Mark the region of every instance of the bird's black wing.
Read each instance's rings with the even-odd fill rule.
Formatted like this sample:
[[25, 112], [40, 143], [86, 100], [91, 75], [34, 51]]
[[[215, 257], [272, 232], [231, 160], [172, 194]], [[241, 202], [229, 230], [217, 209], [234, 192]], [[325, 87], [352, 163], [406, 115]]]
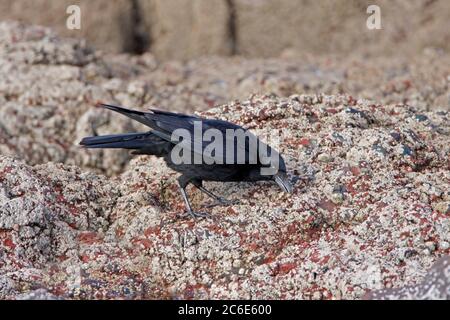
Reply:
[[149, 154], [159, 156], [163, 156], [171, 149], [171, 144], [167, 141], [154, 134], [153, 129], [152, 131], [140, 133], [131, 133], [115, 134], [89, 137], [83, 138], [79, 145], [92, 149], [107, 148], [113, 148], [132, 149], [134, 154]]
[[[188, 130], [191, 134], [191, 144], [181, 145], [192, 151], [198, 150], [202, 150], [203, 157], [207, 155], [203, 152], [210, 142], [203, 139], [203, 133], [210, 129], [215, 129], [221, 131], [223, 138], [223, 150], [215, 150], [215, 159], [221, 159], [224, 164], [226, 161], [226, 146], [234, 146], [234, 161], [236, 161], [237, 154], [242, 153], [242, 157], [248, 161], [251, 159], [258, 161], [258, 147], [259, 139], [248, 130], [235, 124], [222, 120], [206, 119], [195, 116], [190, 116], [182, 114], [163, 111], [159, 110], [151, 109], [151, 113], [145, 113], [146, 118], [151, 120], [162, 130], [169, 133], [174, 137], [179, 138], [174, 130], [181, 129]], [[227, 130], [240, 130], [256, 143], [253, 148], [250, 148], [250, 143], [237, 143], [232, 135], [227, 135]], [[195, 122], [201, 122], [202, 132], [202, 136], [194, 135]], [[190, 148], [199, 148], [194, 150]]]
[[[177, 113], [152, 109], [148, 112], [143, 112], [106, 104], [99, 104], [99, 105], [122, 114], [128, 117], [146, 125], [154, 129], [153, 133], [164, 139], [175, 143], [179, 143], [182, 147], [191, 152], [197, 152], [201, 150], [202, 156], [206, 156], [203, 152], [210, 142], [203, 140], [203, 133], [209, 129], [217, 129], [223, 134], [223, 146], [235, 146], [235, 154], [243, 152], [246, 160], [254, 157], [258, 158], [257, 149], [249, 149], [249, 144], [239, 144], [235, 143], [234, 138], [226, 134], [227, 129], [236, 130], [240, 129], [253, 138], [258, 142], [258, 138], [247, 130], [235, 124], [221, 120], [213, 120]], [[221, 159], [225, 162], [226, 157], [225, 148], [221, 150], [215, 150], [215, 159]], [[201, 136], [194, 135], [195, 122], [201, 122], [202, 130]], [[178, 129], [182, 129], [187, 130], [190, 134], [191, 141], [185, 141], [183, 136]]]

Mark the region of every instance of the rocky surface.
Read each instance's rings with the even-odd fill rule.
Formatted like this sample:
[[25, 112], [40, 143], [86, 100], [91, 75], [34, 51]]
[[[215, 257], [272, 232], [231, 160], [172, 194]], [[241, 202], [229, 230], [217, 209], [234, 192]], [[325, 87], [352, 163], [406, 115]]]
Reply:
[[[202, 0], [195, 1], [181, 0], [61, 0], [57, 1], [47, 0], [0, 0], [0, 21], [7, 19], [20, 20], [27, 23], [40, 24], [53, 28], [66, 36], [85, 38], [100, 49], [110, 52], [152, 52], [161, 60], [187, 59], [203, 55], [229, 55], [238, 54], [250, 57], [277, 57], [287, 50], [311, 54], [328, 56], [336, 54], [349, 55], [355, 52], [362, 52], [373, 57], [380, 55], [406, 55], [413, 56], [425, 48], [440, 48], [449, 52], [450, 48], [448, 21], [450, 14], [450, 3], [446, 0], [379, 0], [375, 2], [370, 0], [322, 0], [318, 1], [300, 0]], [[82, 13], [82, 25], [80, 30], [68, 30], [66, 26], [66, 8], [70, 5], [79, 5]], [[381, 12], [381, 30], [369, 30], [366, 25], [369, 15], [366, 11], [370, 5], [378, 5]]]
[[397, 300], [401, 299], [406, 300], [450, 300], [450, 257], [446, 256], [434, 264], [432, 268], [427, 274], [423, 282], [419, 284], [395, 289], [384, 289], [369, 293], [366, 298], [370, 299], [385, 300]]
[[[93, 164], [111, 173], [122, 169], [126, 156], [118, 154], [107, 159], [102, 152], [92, 159], [88, 153], [80, 154], [76, 143], [79, 136], [93, 131], [101, 124], [103, 129], [108, 127], [109, 115], [93, 110], [92, 105], [98, 100], [113, 101], [114, 97], [108, 87], [111, 71], [95, 51], [89, 48], [83, 41], [63, 39], [55, 35], [51, 30], [40, 27], [29, 27], [16, 23], [0, 23], [0, 30], [0, 143], [1, 154], [17, 155], [31, 164], [44, 163], [50, 161], [72, 163], [87, 166]], [[119, 119], [107, 130], [130, 130], [129, 123]]]
[[230, 16], [230, 10], [229, 1], [223, 0], [193, 1], [187, 0], [170, 1], [158, 0], [139, 0], [139, 14], [143, 22], [145, 39], [150, 45], [150, 51], [161, 60], [186, 59], [190, 59], [204, 55], [215, 55], [228, 56], [233, 54], [233, 48], [234, 44], [229, 30]]
[[[392, 289], [373, 295], [411, 297], [410, 290], [396, 291], [399, 286], [409, 288], [426, 280], [426, 272], [439, 257], [450, 254], [449, 69], [448, 56], [438, 50], [429, 50], [412, 59], [366, 60], [356, 55], [345, 58], [316, 58], [289, 52], [280, 59], [202, 58], [186, 62], [160, 62], [152, 56], [102, 55], [81, 41], [61, 38], [49, 29], [15, 23], [0, 23], [0, 298], [16, 299], [125, 298], [261, 298], [358, 299], [371, 290]], [[228, 120], [246, 126], [278, 148], [285, 156], [295, 188], [293, 195], [280, 194], [278, 186], [270, 184], [207, 183], [214, 192], [241, 202], [232, 206], [204, 208], [213, 218], [194, 220], [183, 215], [184, 207], [175, 183], [176, 175], [158, 159], [144, 156], [133, 159], [125, 152], [80, 149], [77, 144], [83, 136], [145, 129], [119, 116], [92, 107], [98, 100], [143, 109], [152, 106], [187, 112], [196, 110], [203, 116]], [[194, 190], [189, 190], [195, 207], [201, 207], [210, 201]], [[281, 137], [279, 142], [270, 140], [275, 134]]]
[[[139, 27], [134, 20], [133, 13], [133, 0], [99, 0], [95, 1], [83, 0], [61, 0], [57, 1], [45, 0], [22, 0], [16, 1], [0, 0], [0, 21], [10, 21], [15, 20], [31, 24], [41, 25], [53, 28], [60, 34], [70, 37], [76, 37], [80, 39], [87, 39], [92, 44], [108, 52], [116, 52], [131, 51], [136, 48], [133, 42], [137, 40], [132, 38], [139, 32]], [[81, 11], [80, 20], [80, 29], [71, 29], [67, 28], [66, 22], [69, 16], [66, 9], [72, 5], [78, 5]]]
[[[82, 171], [76, 167], [50, 163], [33, 167], [7, 157], [1, 157], [0, 176], [2, 194], [0, 198], [1, 248], [1, 297], [7, 298], [41, 289], [53, 296], [65, 298], [245, 298], [357, 299], [370, 290], [399, 287], [421, 282], [430, 266], [441, 256], [449, 254], [450, 230], [449, 121], [447, 112], [424, 112], [405, 105], [383, 105], [346, 96], [300, 95], [287, 98], [258, 96], [202, 112], [203, 116], [225, 119], [247, 126], [262, 138], [275, 132], [282, 136], [279, 149], [285, 155], [295, 189], [292, 195], [281, 194], [276, 186], [271, 184], [207, 183], [213, 191], [241, 202], [233, 206], [204, 208], [212, 218], [194, 220], [183, 216], [184, 207], [174, 182], [176, 176], [160, 160], [145, 156], [134, 159], [123, 173], [113, 179]], [[209, 200], [191, 189], [194, 206], [200, 207]]]
[[262, 94], [273, 93], [284, 97], [299, 93], [323, 93], [332, 94], [347, 93], [357, 97], [372, 99], [384, 104], [401, 102], [426, 110], [450, 110], [450, 57], [438, 51], [430, 50], [413, 59], [365, 60], [360, 57], [336, 58], [325, 59], [289, 54], [284, 58], [266, 60], [237, 58], [201, 58], [187, 62], [159, 62], [150, 54], [140, 56], [118, 55], [103, 55], [86, 45], [84, 41], [63, 39], [47, 28], [30, 27], [15, 23], [0, 23], [0, 152], [5, 155], [18, 156], [31, 165], [52, 161], [75, 165], [111, 175], [121, 172], [129, 159], [128, 153], [115, 151], [80, 151], [77, 145], [81, 138], [96, 132], [101, 134], [142, 129], [123, 118], [114, 116], [113, 121], [110, 113], [92, 108], [97, 100], [133, 107], [154, 107], [178, 111], [202, 110], [237, 99], [245, 99], [251, 94], [257, 93]]
[[[417, 0], [399, 0], [395, 1], [383, 0], [374, 1], [368, 0], [339, 0], [335, 1], [323, 0], [312, 2], [305, 0], [296, 1], [284, 0], [234, 0], [236, 11], [237, 46], [239, 53], [247, 56], [258, 57], [269, 57], [278, 56], [286, 50], [294, 50], [298, 52], [318, 55], [351, 54], [357, 51], [372, 57], [388, 55], [406, 55], [413, 56], [418, 52], [427, 47], [443, 48], [448, 52], [449, 48], [448, 40], [450, 35], [447, 26], [450, 13], [450, 7], [448, 2], [439, 0], [435, 1]], [[370, 15], [366, 11], [370, 5], [376, 5], [380, 8], [381, 30], [369, 30], [366, 24]]]

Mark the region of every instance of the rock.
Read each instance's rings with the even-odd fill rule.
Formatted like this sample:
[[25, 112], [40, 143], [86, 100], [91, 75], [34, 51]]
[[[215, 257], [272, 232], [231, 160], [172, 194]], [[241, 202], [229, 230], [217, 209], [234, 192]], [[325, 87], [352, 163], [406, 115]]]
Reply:
[[4, 271], [19, 265], [33, 267], [43, 266], [49, 261], [53, 261], [59, 257], [69, 254], [70, 250], [75, 250], [78, 246], [74, 238], [75, 234], [72, 230], [87, 231], [96, 231], [108, 228], [108, 213], [113, 205], [115, 190], [105, 193], [108, 187], [107, 180], [88, 174], [84, 174], [74, 167], [66, 167], [52, 163], [42, 166], [30, 167], [17, 160], [0, 156], [0, 179], [1, 187], [0, 220], [1, 237], [6, 250]]
[[[230, 299], [244, 298], [360, 299], [368, 291], [406, 286], [421, 282], [429, 266], [448, 252], [450, 239], [448, 159], [450, 129], [446, 107], [438, 104], [439, 98], [448, 94], [447, 82], [442, 83], [447, 58], [436, 51], [426, 53], [410, 63], [400, 59], [381, 60], [375, 77], [370, 64], [363, 60], [312, 60], [221, 58], [203, 58], [185, 62], [158, 62], [153, 56], [101, 55], [81, 41], [60, 38], [49, 29], [17, 23], [0, 23], [0, 240], [0, 298], [124, 299], [199, 298]], [[175, 182], [177, 175], [166, 167], [163, 161], [150, 156], [132, 157], [118, 150], [84, 150], [76, 145], [84, 136], [149, 129], [124, 118], [92, 107], [99, 100], [144, 110], [152, 106], [186, 112], [197, 110], [201, 116], [227, 120], [243, 125], [265, 139], [275, 133], [282, 135], [277, 148], [286, 158], [295, 193], [287, 196], [271, 183], [205, 183], [213, 192], [241, 203], [204, 209], [214, 218], [193, 220], [183, 216], [184, 205]], [[198, 208], [210, 201], [194, 189], [189, 189], [193, 205]], [[356, 95], [337, 94], [344, 89]], [[313, 91], [323, 91], [330, 94], [306, 94]], [[376, 100], [356, 99], [358, 95]]]
[[39, 289], [19, 295], [16, 298], [16, 300], [58, 300], [60, 299], [56, 296], [50, 293], [45, 289]]
[[[58, 298], [128, 298], [266, 298], [328, 299], [332, 298], [355, 299], [363, 297], [366, 291], [403, 286], [422, 281], [425, 271], [446, 249], [438, 247], [426, 254], [422, 251], [433, 238], [433, 244], [448, 240], [447, 225], [442, 216], [433, 213], [433, 205], [440, 198], [430, 196], [437, 190], [449, 190], [448, 181], [440, 178], [448, 168], [443, 155], [449, 152], [448, 137], [415, 120], [415, 110], [399, 105], [377, 105], [365, 100], [352, 101], [349, 96], [304, 95], [287, 99], [267, 94], [226, 104], [199, 114], [207, 117], [228, 120], [251, 128], [259, 136], [269, 129], [282, 129], [283, 137], [278, 149], [285, 155], [292, 180], [301, 172], [315, 172], [313, 180], [297, 180], [292, 195], [281, 194], [275, 184], [205, 183], [212, 191], [230, 199], [239, 199], [241, 203], [223, 207], [203, 208], [214, 218], [194, 220], [182, 217], [185, 208], [175, 182], [176, 174], [167, 168], [161, 160], [146, 156], [134, 158], [121, 175], [109, 178], [85, 172], [76, 167], [49, 163], [33, 167], [4, 156], [0, 163], [0, 220], [2, 231], [0, 236], [1, 270], [1, 298], [22, 297], [38, 286]], [[373, 122], [366, 128], [340, 126], [349, 106], [371, 115]], [[401, 132], [398, 140], [389, 140], [384, 159], [373, 158], [373, 142], [389, 139], [393, 126]], [[340, 156], [347, 145], [337, 144], [330, 148], [330, 142], [336, 130], [350, 146], [357, 147], [350, 156]], [[418, 158], [407, 159], [395, 152], [395, 146], [408, 142]], [[437, 112], [424, 112], [430, 120], [446, 129], [449, 122]], [[421, 192], [430, 194], [425, 202], [418, 196], [414, 186], [417, 181], [425, 181], [434, 188], [425, 188]], [[209, 201], [193, 188], [190, 193], [194, 207], [199, 207]], [[342, 202], [334, 203], [326, 197], [335, 190], [346, 190]], [[335, 161], [326, 163], [319, 162], [311, 153], [328, 153]], [[402, 254], [393, 249], [405, 246], [405, 239], [415, 254]], [[299, 148], [302, 139], [315, 140], [309, 148]], [[416, 159], [427, 160], [418, 167], [413, 166]], [[320, 126], [310, 127], [311, 115]]]
[[[450, 6], [444, 0], [431, 3], [399, 1], [394, 4], [386, 0], [375, 3], [380, 7], [382, 30], [371, 30], [366, 27], [366, 22], [370, 15], [365, 13], [369, 5], [374, 4], [369, 1], [324, 1], [319, 4], [305, 0], [293, 2], [289, 0], [262, 0], [258, 1], [244, 0], [235, 0], [236, 14], [237, 46], [240, 54], [255, 57], [273, 57], [288, 52], [294, 52], [298, 55], [319, 54], [332, 55], [338, 53], [349, 54], [356, 50], [375, 56], [379, 54], [409, 54], [420, 51], [427, 47], [437, 47], [449, 49], [448, 43], [443, 43], [442, 32], [450, 12]], [[425, 28], [423, 24], [424, 12], [428, 22]], [[407, 23], [409, 28], [403, 28]], [[428, 36], [434, 34], [440, 37]], [[444, 33], [449, 34], [447, 29]]]
[[330, 156], [324, 153], [320, 153], [322, 154], [319, 154], [317, 158], [319, 160], [317, 161], [324, 162], [324, 163], [331, 162], [333, 160]]
[[[376, 3], [380, 8], [382, 30], [369, 30], [366, 25], [370, 15], [366, 13], [368, 6], [374, 4], [369, 1], [325, 1], [318, 3], [304, 0], [293, 2], [289, 0], [205, 0], [198, 1], [176, 0], [100, 0], [92, 2], [87, 0], [63, 1], [40, 0], [34, 1], [19, 0], [12, 2], [8, 0], [0, 0], [0, 20], [10, 19], [52, 27], [64, 36], [84, 38], [101, 50], [112, 52], [142, 52], [149, 50], [162, 60], [185, 59], [205, 55], [232, 55], [236, 53], [251, 57], [275, 57], [282, 56], [286, 58], [322, 55], [328, 57], [335, 55], [347, 56], [355, 52], [360, 52], [373, 57], [384, 55], [410, 55], [433, 48], [449, 50], [447, 25], [450, 7], [447, 1], [392, 1], [383, 0]], [[81, 30], [70, 30], [66, 28], [67, 7], [74, 4], [81, 6]], [[386, 85], [396, 91], [408, 90], [411, 83], [405, 81], [393, 82]], [[448, 104], [448, 97], [440, 96], [440, 104]], [[423, 88], [424, 93], [434, 95], [433, 91]]]
[[[0, 0], [0, 20], [18, 20], [23, 22], [51, 27], [60, 34], [68, 37], [85, 38], [91, 43], [106, 51], [113, 52], [121, 52], [130, 48], [129, 40], [133, 37], [135, 24], [132, 14], [132, 1], [126, 0], [101, 0], [97, 1], [79, 0], [75, 1], [69, 0], [58, 1], [38, 0], [34, 1], [20, 0], [12, 2], [7, 0]], [[81, 29], [70, 30], [66, 26], [66, 21], [69, 16], [66, 11], [70, 5], [78, 5], [81, 10]]]
[[[269, 92], [285, 97], [301, 92], [315, 92], [320, 91], [333, 94], [342, 90], [373, 99], [385, 104], [401, 101], [407, 101], [418, 110], [433, 109], [448, 109], [450, 105], [437, 105], [441, 98], [450, 94], [448, 84], [440, 82], [446, 71], [438, 65], [445, 64], [448, 57], [428, 54], [413, 63], [392, 59], [378, 63], [381, 76], [374, 77], [370, 63], [357, 68], [352, 58], [346, 61], [263, 60], [203, 58], [187, 62], [158, 63], [151, 54], [140, 56], [104, 56], [86, 45], [84, 41], [61, 38], [47, 28], [5, 22], [0, 24], [0, 150], [3, 155], [18, 156], [33, 165], [50, 161], [72, 164], [110, 175], [121, 173], [130, 158], [127, 152], [113, 151], [87, 151], [80, 149], [77, 145], [81, 138], [87, 135], [146, 129], [128, 120], [93, 108], [98, 100], [144, 109], [151, 106], [186, 112], [205, 109], [236, 99], [246, 99], [251, 92], [265, 93]], [[366, 128], [371, 126], [371, 111], [359, 114], [353, 103], [349, 103], [348, 112], [341, 112], [339, 116], [345, 125]], [[389, 79], [401, 83], [405, 78], [410, 78], [418, 87], [404, 92], [384, 89], [382, 85]], [[417, 115], [427, 116], [428, 121], [419, 122], [418, 126], [428, 126], [433, 130], [448, 130], [422, 112], [412, 111], [412, 117], [407, 121], [416, 121]], [[396, 146], [396, 152], [410, 158], [414, 157], [415, 147], [406, 142]], [[389, 147], [372, 140], [373, 156], [383, 157]], [[425, 95], [420, 92], [420, 87], [431, 87], [435, 95]], [[306, 120], [315, 126], [314, 115], [308, 115]], [[436, 208], [442, 211], [446, 202], [442, 201]], [[336, 106], [331, 106], [326, 112], [336, 112]], [[352, 136], [348, 136], [341, 143], [348, 143]], [[350, 150], [349, 157], [355, 156], [355, 150]], [[406, 68], [410, 72], [406, 75], [402, 72]], [[360, 87], [361, 82], [365, 84], [364, 91]], [[382, 140], [392, 139], [383, 135]]]
[[450, 248], [450, 244], [446, 241], [443, 241], [439, 244], [439, 248], [443, 250], [446, 250]]
[[29, 27], [16, 23], [0, 23], [0, 75], [0, 93], [6, 97], [0, 109], [0, 149], [4, 155], [17, 155], [31, 164], [36, 164], [51, 161], [75, 164], [87, 166], [91, 165], [109, 174], [122, 170], [125, 162], [128, 158], [125, 153], [110, 154], [111, 162], [107, 152], [80, 153], [80, 148], [76, 145], [81, 137], [92, 133], [93, 128], [99, 132], [105, 130], [129, 130], [131, 121], [119, 120], [109, 127], [109, 114], [97, 111], [92, 106], [99, 100], [112, 101], [115, 91], [102, 88], [99, 83], [108, 81], [111, 72], [94, 51], [82, 41], [64, 39], [57, 36], [50, 30], [42, 27]]
[[366, 297], [367, 299], [382, 300], [449, 300], [450, 298], [449, 288], [450, 284], [450, 257], [447, 256], [440, 259], [434, 264], [425, 277], [423, 281], [416, 285], [412, 285], [394, 289], [385, 289], [369, 293]]
[[[2, 68], [13, 71], [19, 68], [20, 64], [39, 65], [57, 65], [84, 66], [91, 62], [95, 59], [94, 51], [81, 40], [77, 41], [68, 39], [63, 39], [59, 37], [50, 29], [38, 26], [28, 27], [22, 24], [14, 22], [0, 22], [0, 29], [1, 31], [0, 36], [1, 56], [2, 62], [13, 62], [19, 65], [15, 67], [7, 65]], [[66, 80], [78, 75], [72, 69], [68, 68], [62, 72], [61, 78]], [[10, 96], [16, 92], [9, 92]]]
[[151, 41], [151, 50], [157, 57], [164, 60], [177, 59], [186, 59], [206, 55], [231, 55], [233, 48], [229, 33], [229, 26], [230, 12], [226, 0], [191, 1], [187, 0], [178, 1], [170, 0], [154, 0], [148, 1], [144, 0], [139, 2], [141, 8], [140, 12], [149, 32], [149, 41]]

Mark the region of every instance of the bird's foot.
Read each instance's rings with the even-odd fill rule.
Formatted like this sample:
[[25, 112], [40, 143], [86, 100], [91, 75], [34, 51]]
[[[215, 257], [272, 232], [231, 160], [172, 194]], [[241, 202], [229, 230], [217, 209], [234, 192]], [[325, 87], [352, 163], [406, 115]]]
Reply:
[[235, 199], [231, 200], [225, 199], [227, 198], [217, 197], [214, 202], [206, 206], [206, 207], [223, 206], [229, 206], [237, 204], [239, 204], [239, 200]]

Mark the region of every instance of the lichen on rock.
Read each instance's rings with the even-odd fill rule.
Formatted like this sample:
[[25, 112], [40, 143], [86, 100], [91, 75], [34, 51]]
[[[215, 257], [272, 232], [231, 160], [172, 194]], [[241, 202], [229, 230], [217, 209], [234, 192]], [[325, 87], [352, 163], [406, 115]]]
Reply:
[[[338, 93], [344, 88], [355, 88], [359, 78], [336, 70], [326, 73], [286, 60], [253, 60], [206, 58], [184, 63], [178, 62], [159, 63], [151, 56], [100, 56], [81, 42], [60, 39], [48, 29], [1, 22], [0, 45], [0, 234], [0, 298], [127, 299], [167, 298], [266, 299], [357, 299], [372, 291], [412, 286], [425, 280], [428, 269], [442, 256], [449, 255], [450, 231], [449, 112], [433, 108], [437, 97], [425, 96], [412, 103], [399, 103], [411, 94], [410, 88], [364, 92], [375, 100], [358, 99], [351, 95]], [[227, 206], [206, 207], [209, 200], [193, 188], [189, 190], [193, 204], [210, 214], [210, 219], [191, 219], [184, 216], [184, 206], [175, 182], [177, 174], [166, 167], [163, 160], [148, 156], [132, 157], [118, 150], [94, 151], [79, 148], [76, 144], [84, 136], [146, 129], [123, 118], [92, 107], [97, 99], [143, 109], [152, 105], [178, 110], [196, 110], [200, 116], [231, 121], [246, 127], [266, 141], [275, 135], [280, 138], [276, 147], [285, 157], [295, 192], [291, 195], [283, 194], [271, 183], [205, 183], [215, 193], [240, 202]], [[433, 90], [444, 97], [449, 87], [439, 82]], [[307, 94], [308, 90], [328, 92], [332, 94]], [[368, 87], [377, 87], [376, 81]]]
[[[123, 297], [240, 298], [361, 298], [367, 291], [419, 282], [431, 264], [448, 250], [437, 245], [448, 240], [448, 215], [434, 210], [435, 204], [448, 198], [448, 122], [446, 113], [422, 112], [430, 119], [428, 124], [415, 120], [419, 111], [404, 105], [376, 105], [369, 101], [355, 100], [348, 96], [303, 95], [281, 98], [272, 95], [252, 97], [203, 112], [202, 116], [223, 119], [251, 127], [257, 134], [268, 129], [278, 131], [283, 137], [279, 149], [285, 155], [295, 189], [293, 196], [282, 195], [271, 183], [207, 183], [214, 192], [239, 201], [235, 206], [207, 208], [212, 219], [191, 220], [182, 217], [184, 208], [174, 182], [176, 174], [165, 167], [162, 161], [149, 156], [135, 158], [120, 177], [108, 178], [84, 172], [74, 167], [50, 164], [31, 167], [10, 158], [2, 158], [2, 213], [4, 251], [12, 264], [3, 268], [12, 272], [16, 260], [30, 261], [28, 266], [41, 268], [43, 284], [57, 286], [66, 297], [101, 298]], [[194, 206], [200, 206], [206, 200], [192, 189]], [[354, 121], [369, 114], [371, 120], [362, 127]], [[31, 214], [11, 218], [10, 212], [27, 212]], [[396, 151], [407, 145], [411, 152], [406, 153]], [[321, 162], [319, 155], [327, 154], [329, 160]], [[74, 267], [80, 274], [72, 280]], [[341, 194], [337, 202], [335, 194]]]

